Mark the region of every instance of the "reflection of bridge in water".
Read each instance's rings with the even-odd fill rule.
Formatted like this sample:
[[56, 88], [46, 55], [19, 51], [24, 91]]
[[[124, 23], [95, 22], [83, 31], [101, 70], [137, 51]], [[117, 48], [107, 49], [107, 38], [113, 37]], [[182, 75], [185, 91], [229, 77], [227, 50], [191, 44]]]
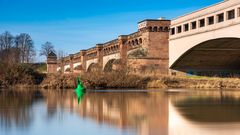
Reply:
[[[239, 128], [240, 126], [240, 116], [238, 115], [240, 111], [240, 92], [236, 92], [233, 96], [233, 92], [202, 92], [196, 93], [185, 93], [187, 94], [180, 93], [176, 94], [152, 93], [90, 93], [85, 96], [81, 102], [80, 106], [78, 106], [76, 98], [68, 97], [66, 100], [58, 102], [65, 105], [64, 107], [70, 107], [72, 111], [84, 118], [88, 118], [93, 120], [100, 124], [104, 124], [120, 128], [121, 129], [134, 129], [138, 134], [145, 135], [168, 135], [182, 134], [189, 135], [193, 133], [199, 134], [210, 134], [227, 135], [230, 131], [240, 132]], [[222, 128], [223, 124], [226, 128], [219, 133], [219, 128]]]
[[81, 117], [93, 119], [95, 121], [99, 124], [105, 124], [117, 127], [121, 129], [136, 129], [139, 134], [146, 135], [168, 134], [168, 99], [162, 95], [158, 94], [144, 93], [90, 93], [85, 95], [79, 106], [77, 103], [77, 99], [72, 97], [71, 94], [62, 102], [55, 99], [49, 100], [47, 101], [54, 101], [55, 103], [48, 103], [49, 110], [53, 110], [51, 108], [59, 106], [58, 103], [66, 106], [63, 107], [70, 107], [72, 111], [80, 115]]
[[6, 91], [1, 93], [0, 94], [0, 128], [6, 127], [6, 128], [10, 129], [17, 126], [22, 127], [22, 126], [29, 127], [35, 121], [36, 117], [32, 107], [37, 103], [40, 103], [46, 105], [48, 119], [63, 114], [62, 112], [76, 115], [79, 117], [93, 120], [98, 125], [106, 125], [110, 128], [117, 128], [123, 130], [123, 131], [128, 130], [140, 135], [171, 135], [180, 134], [189, 135], [187, 134], [206, 135], [229, 135], [229, 133], [236, 134], [240, 132], [240, 92], [225, 91], [186, 92], [180, 91], [182, 92], [172, 91], [171, 93], [157, 92], [150, 93], [146, 92], [136, 93], [87, 93], [79, 106], [77, 98], [73, 92], [74, 91], [47, 91], [17, 92]]

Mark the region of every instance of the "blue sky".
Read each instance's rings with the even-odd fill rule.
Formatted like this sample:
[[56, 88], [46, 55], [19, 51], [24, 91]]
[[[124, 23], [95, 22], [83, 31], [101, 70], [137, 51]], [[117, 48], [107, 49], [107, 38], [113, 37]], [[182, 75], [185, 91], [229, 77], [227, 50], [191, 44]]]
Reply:
[[[62, 50], [68, 54], [75, 53], [82, 49], [86, 49], [93, 46], [98, 43], [102, 43], [116, 38], [120, 35], [130, 34], [137, 31], [137, 22], [146, 19], [155, 19], [161, 17], [166, 17], [168, 20], [184, 14], [198, 9], [222, 1], [220, 0], [0, 0], [0, 32], [9, 31], [14, 35], [21, 33], [26, 33], [30, 34], [34, 41], [38, 54], [42, 44], [48, 41], [52, 42], [54, 45], [56, 50]], [[45, 59], [37, 55], [36, 61], [44, 61]]]

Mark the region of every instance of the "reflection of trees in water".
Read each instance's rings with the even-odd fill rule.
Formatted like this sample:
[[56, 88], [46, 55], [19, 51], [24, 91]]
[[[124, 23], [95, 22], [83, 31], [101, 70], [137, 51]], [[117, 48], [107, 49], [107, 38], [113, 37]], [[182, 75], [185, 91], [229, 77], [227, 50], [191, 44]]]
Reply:
[[2, 126], [8, 129], [15, 126], [17, 127], [26, 128], [30, 125], [33, 115], [32, 113], [31, 106], [34, 100], [33, 99], [39, 96], [40, 93], [37, 91], [1, 91], [0, 96], [0, 118], [1, 126]]

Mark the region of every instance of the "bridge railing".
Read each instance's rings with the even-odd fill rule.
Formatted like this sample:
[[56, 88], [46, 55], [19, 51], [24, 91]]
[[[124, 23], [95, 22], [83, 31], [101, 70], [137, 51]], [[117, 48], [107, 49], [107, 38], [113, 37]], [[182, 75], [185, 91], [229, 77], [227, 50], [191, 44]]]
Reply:
[[186, 36], [212, 31], [223, 28], [235, 25], [240, 24], [240, 1], [230, 0], [229, 1], [225, 1], [217, 4], [197, 11], [187, 15], [178, 18], [172, 21], [170, 33], [170, 40], [173, 39], [180, 38]]

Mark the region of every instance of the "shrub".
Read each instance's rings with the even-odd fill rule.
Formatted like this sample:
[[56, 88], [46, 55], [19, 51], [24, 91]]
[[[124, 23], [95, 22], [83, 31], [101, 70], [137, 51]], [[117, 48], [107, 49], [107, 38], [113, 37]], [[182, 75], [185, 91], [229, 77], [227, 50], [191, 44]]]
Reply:
[[[0, 85], [6, 87], [10, 85], [10, 86], [15, 85], [21, 85], [21, 84], [25, 85], [29, 85], [38, 84], [42, 81], [43, 77], [43, 75], [35, 71], [33, 67], [29, 64], [14, 64], [12, 65], [5, 65], [3, 69], [2, 67], [0, 68], [4, 70], [1, 70], [0, 75]], [[1, 65], [3, 66], [2, 63]]]

